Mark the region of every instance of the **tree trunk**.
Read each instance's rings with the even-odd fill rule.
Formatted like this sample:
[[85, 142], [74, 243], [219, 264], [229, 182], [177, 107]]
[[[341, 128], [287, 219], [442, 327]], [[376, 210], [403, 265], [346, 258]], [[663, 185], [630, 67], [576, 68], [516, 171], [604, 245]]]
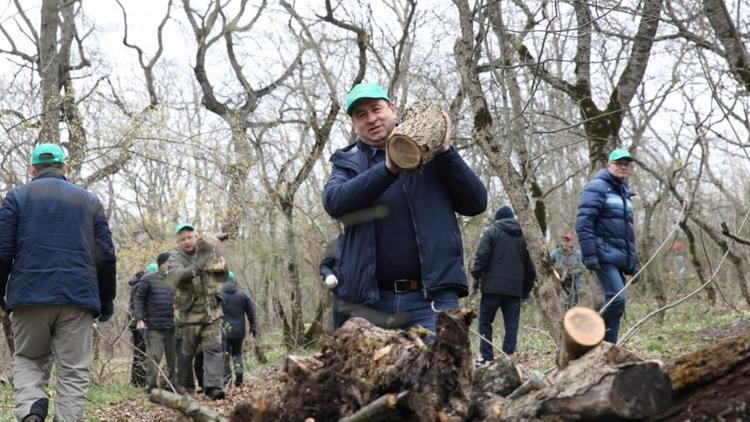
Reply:
[[432, 102], [415, 102], [405, 112], [400, 123], [393, 131], [386, 145], [387, 155], [399, 167], [405, 170], [416, 170], [421, 168], [442, 151], [442, 144], [444, 140], [446, 131], [445, 121], [442, 115], [442, 109], [439, 104]]
[[566, 354], [566, 359], [577, 359], [593, 348], [597, 346], [603, 341], [605, 333], [605, 326], [604, 321], [600, 315], [592, 309], [579, 306], [575, 306], [566, 312], [563, 323], [564, 338], [564, 342]]
[[41, 21], [39, 39], [39, 71], [41, 80], [42, 106], [41, 129], [39, 133], [38, 141], [59, 144], [60, 140], [59, 124], [60, 120], [60, 66], [58, 50], [59, 5], [57, 0], [42, 0]]

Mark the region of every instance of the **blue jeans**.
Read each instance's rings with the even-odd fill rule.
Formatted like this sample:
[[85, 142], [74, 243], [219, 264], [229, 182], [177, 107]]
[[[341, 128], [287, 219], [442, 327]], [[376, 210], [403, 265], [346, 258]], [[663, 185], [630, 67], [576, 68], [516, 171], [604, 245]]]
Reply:
[[[620, 321], [625, 310], [626, 292], [623, 291], [607, 308], [601, 315], [605, 322], [605, 333], [604, 340], [611, 343], [616, 343], [618, 338]], [[602, 265], [600, 269], [595, 272], [604, 294], [604, 304], [608, 303], [624, 286], [625, 280], [623, 275], [618, 268], [612, 265]]]
[[[432, 333], [436, 333], [436, 321], [437, 311], [458, 309], [458, 299], [456, 293], [444, 293], [434, 300], [426, 298], [423, 292], [396, 293], [389, 290], [380, 290], [380, 300], [374, 304], [362, 305], [355, 305], [339, 301], [336, 313], [343, 314], [344, 319], [341, 323], [350, 317], [361, 317], [380, 327], [388, 329], [402, 329], [411, 327], [420, 326], [428, 330]], [[336, 315], [334, 315], [334, 325], [336, 322]]]
[[[503, 314], [503, 320], [505, 328], [505, 334], [502, 348], [503, 352], [509, 355], [515, 352], [516, 348], [520, 319], [521, 303], [521, 298], [507, 295], [486, 293], [482, 293], [480, 303], [480, 307], [478, 325], [480, 334], [489, 341], [493, 341], [493, 331], [492, 327], [498, 308], [500, 308]], [[480, 339], [480, 353], [483, 359], [487, 361], [494, 361], [494, 356], [492, 345], [486, 341]]]

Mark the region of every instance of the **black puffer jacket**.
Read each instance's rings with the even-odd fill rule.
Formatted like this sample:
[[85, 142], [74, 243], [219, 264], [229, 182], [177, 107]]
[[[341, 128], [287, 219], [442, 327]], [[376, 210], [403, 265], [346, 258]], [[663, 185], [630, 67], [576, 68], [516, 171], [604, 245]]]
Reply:
[[167, 282], [165, 277], [159, 272], [153, 272], [145, 275], [135, 294], [134, 313], [136, 320], [144, 320], [148, 329], [163, 330], [174, 329], [175, 325], [174, 320], [174, 312], [173, 308], [174, 298], [173, 291]]
[[507, 218], [496, 221], [483, 232], [475, 257], [471, 273], [474, 278], [480, 281], [482, 293], [500, 294], [518, 297], [526, 296], [531, 290], [536, 277], [534, 269], [521, 228], [516, 219], [512, 218]]
[[144, 271], [138, 271], [128, 282], [130, 295], [129, 300], [128, 314], [129, 322], [128, 326], [130, 330], [135, 330], [136, 326], [135, 312], [134, 309], [135, 297], [137, 289], [141, 281], [144, 274]]
[[223, 317], [224, 322], [229, 326], [226, 333], [228, 338], [233, 339], [241, 338], [245, 337], [245, 315], [250, 323], [250, 333], [257, 333], [256, 328], [256, 322], [253, 304], [249, 295], [238, 287], [235, 282], [230, 281], [225, 283], [221, 290], [220, 295], [222, 299]]

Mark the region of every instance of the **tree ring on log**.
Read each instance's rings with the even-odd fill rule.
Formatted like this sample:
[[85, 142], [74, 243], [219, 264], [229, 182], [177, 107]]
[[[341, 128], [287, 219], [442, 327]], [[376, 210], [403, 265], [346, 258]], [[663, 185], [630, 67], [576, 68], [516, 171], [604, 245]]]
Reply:
[[592, 309], [580, 306], [576, 306], [567, 311], [564, 317], [563, 325], [564, 331], [564, 342], [566, 350], [569, 356], [574, 359], [579, 357], [602, 342], [605, 334], [605, 326], [604, 321], [600, 315]]

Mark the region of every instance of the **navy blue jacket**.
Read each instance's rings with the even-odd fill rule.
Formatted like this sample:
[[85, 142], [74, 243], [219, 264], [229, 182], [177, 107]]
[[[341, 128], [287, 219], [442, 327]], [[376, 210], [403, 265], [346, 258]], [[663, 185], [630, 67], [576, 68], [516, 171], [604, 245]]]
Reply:
[[576, 228], [582, 256], [583, 262], [589, 269], [604, 265], [613, 265], [626, 274], [634, 274], [638, 269], [633, 221], [633, 209], [631, 199], [631, 194], [626, 184], [620, 181], [605, 169], [601, 169], [595, 174], [592, 180], [585, 185], [579, 200]]
[[110, 231], [103, 207], [95, 195], [69, 182], [60, 171], [54, 168], [43, 169], [31, 182], [9, 191], [0, 209], [0, 296], [5, 295], [7, 309], [12, 310], [18, 307], [38, 305], [66, 305], [91, 309], [98, 317], [101, 303], [112, 303], [116, 293], [116, 259]]
[[515, 217], [497, 220], [483, 232], [475, 256], [471, 272], [473, 278], [480, 280], [481, 293], [499, 294], [517, 297], [526, 297], [532, 289], [536, 277], [534, 267], [528, 252], [527, 245], [520, 226]]
[[134, 309], [134, 317], [136, 321], [140, 320], [144, 320], [146, 328], [157, 330], [171, 330], [175, 328], [174, 315], [174, 297], [173, 288], [168, 283], [165, 276], [158, 271], [145, 274], [135, 290]]
[[331, 217], [345, 220], [347, 228], [343, 236], [336, 293], [341, 300], [354, 303], [373, 303], [379, 300], [379, 291], [376, 278], [375, 225], [373, 219], [378, 211], [370, 207], [398, 177], [402, 179], [411, 212], [417, 238], [422, 279], [428, 296], [433, 297], [439, 290], [452, 289], [462, 296], [469, 294], [464, 266], [462, 240], [455, 213], [472, 216], [485, 212], [487, 202], [487, 192], [482, 182], [453, 148], [437, 156], [420, 171], [402, 172], [395, 176], [386, 169], [384, 161], [369, 167], [367, 152], [370, 148], [361, 141], [336, 151], [331, 158], [333, 169], [323, 191], [323, 206]]
[[232, 281], [227, 281], [219, 292], [222, 299], [223, 321], [229, 326], [226, 333], [227, 338], [234, 339], [245, 338], [245, 316], [250, 324], [250, 333], [256, 333], [256, 322], [253, 304], [248, 294], [242, 290], [238, 288], [236, 283]]

